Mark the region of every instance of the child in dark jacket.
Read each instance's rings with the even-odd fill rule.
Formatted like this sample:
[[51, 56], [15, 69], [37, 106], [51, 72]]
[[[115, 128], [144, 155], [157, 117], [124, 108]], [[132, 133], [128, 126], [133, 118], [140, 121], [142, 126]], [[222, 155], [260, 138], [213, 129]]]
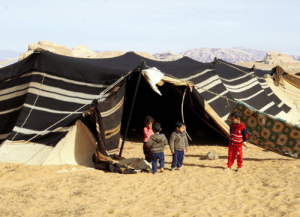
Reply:
[[164, 134], [160, 134], [161, 128], [161, 127], [160, 123], [156, 122], [152, 124], [152, 129], [155, 134], [151, 135], [147, 143], [147, 147], [149, 147], [151, 152], [151, 156], [152, 164], [153, 175], [155, 175], [157, 172], [157, 160], [159, 160], [159, 163], [161, 168], [161, 172], [164, 172], [164, 166], [165, 162], [164, 153], [164, 145], [165, 147], [168, 143], [168, 142]]
[[179, 170], [181, 170], [181, 166], [183, 165], [184, 154], [184, 150], [185, 148], [187, 153], [188, 149], [188, 145], [189, 146], [187, 138], [185, 131], [185, 125], [183, 122], [179, 121], [177, 121], [175, 127], [176, 125], [176, 130], [171, 134], [170, 141], [170, 146], [171, 152], [173, 155], [172, 163], [171, 167], [171, 171], [174, 171], [177, 166], [178, 171]]
[[241, 118], [241, 113], [237, 111], [231, 114], [231, 117], [232, 123], [230, 126], [229, 148], [228, 151], [228, 164], [227, 162], [228, 169], [231, 169], [231, 167], [234, 163], [236, 155], [237, 157], [237, 163], [238, 167], [237, 172], [240, 172], [241, 170], [242, 165], [243, 161], [243, 151], [242, 153], [243, 147], [243, 143], [247, 140], [248, 136], [248, 132], [245, 126], [241, 121], [240, 116]]

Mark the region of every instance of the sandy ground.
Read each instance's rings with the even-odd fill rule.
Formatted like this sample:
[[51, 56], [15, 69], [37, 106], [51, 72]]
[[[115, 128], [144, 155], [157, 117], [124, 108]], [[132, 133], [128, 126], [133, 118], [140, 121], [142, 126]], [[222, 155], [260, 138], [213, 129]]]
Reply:
[[[186, 154], [182, 171], [170, 172], [171, 156], [168, 146], [165, 150], [166, 162], [165, 172], [154, 175], [145, 172], [133, 175], [123, 175], [94, 170], [88, 170], [84, 167], [68, 165], [58, 166], [35, 166], [0, 163], [0, 216], [107, 216], [240, 216], [300, 216], [300, 161], [266, 151], [252, 145], [244, 153], [244, 167], [241, 173], [235, 172], [236, 164], [231, 171], [224, 171], [227, 161], [227, 146], [207, 145], [197, 146], [194, 142]], [[136, 157], [143, 157], [142, 144], [139, 140], [135, 142], [127, 142], [123, 154], [125, 158]], [[209, 161], [203, 158], [208, 152], [213, 150], [220, 154], [220, 160]], [[58, 172], [64, 170], [69, 172], [63, 173]]]

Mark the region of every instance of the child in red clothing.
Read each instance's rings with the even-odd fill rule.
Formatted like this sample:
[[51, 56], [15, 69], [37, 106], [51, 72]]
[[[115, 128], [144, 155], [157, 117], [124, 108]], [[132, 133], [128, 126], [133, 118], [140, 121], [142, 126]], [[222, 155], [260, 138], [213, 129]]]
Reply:
[[143, 131], [144, 133], [144, 142], [143, 149], [146, 161], [149, 161], [147, 162], [151, 163], [151, 153], [150, 149], [146, 144], [150, 137], [150, 136], [154, 134], [152, 130], [152, 124], [154, 123], [154, 119], [150, 116], [147, 116], [144, 121], [146, 126]]
[[238, 167], [237, 172], [240, 172], [241, 170], [242, 165], [243, 161], [243, 155], [242, 151], [243, 147], [243, 142], [247, 141], [248, 136], [248, 132], [245, 126], [241, 121], [240, 116], [241, 118], [241, 113], [237, 111], [231, 114], [231, 117], [232, 123], [230, 126], [229, 148], [228, 151], [228, 164], [227, 162], [228, 169], [231, 169], [231, 167], [234, 163], [236, 155], [237, 157], [237, 163]]

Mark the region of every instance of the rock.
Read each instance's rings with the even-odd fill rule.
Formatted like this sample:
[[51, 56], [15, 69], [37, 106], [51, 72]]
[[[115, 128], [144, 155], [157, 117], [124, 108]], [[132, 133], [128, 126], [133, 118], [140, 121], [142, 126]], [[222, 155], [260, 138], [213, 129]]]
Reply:
[[68, 56], [72, 56], [72, 50], [68, 48], [67, 48], [63, 45], [54, 43], [50, 41], [39, 41], [38, 43], [42, 48], [43, 50], [47, 50], [58, 54]]
[[244, 62], [255, 61], [259, 59], [256, 55], [242, 51], [237, 49], [233, 49], [207, 48], [197, 48], [199, 49], [190, 50], [179, 54], [190, 57], [192, 59], [202, 62], [212, 62], [214, 59], [216, 57], [223, 60], [231, 63], [243, 61]]
[[33, 53], [34, 53], [34, 50], [30, 50], [20, 55], [19, 60], [20, 61], [24, 59]]
[[155, 59], [150, 53], [146, 52], [134, 52], [137, 54], [143, 57], [150, 59]]
[[153, 55], [155, 59], [159, 60], [160, 61], [173, 61], [177, 60], [184, 57], [182, 56], [184, 55], [180, 55], [176, 53], [171, 51], [166, 51], [168, 52], [157, 53]]
[[267, 64], [273, 64], [290, 63], [299, 63], [299, 62], [295, 60], [288, 54], [277, 52], [271, 51], [273, 52], [267, 52], [267, 54], [265, 58], [264, 59], [264, 63]]
[[252, 54], [256, 56], [260, 59], [262, 60], [266, 55], [267, 51], [263, 50], [259, 50], [248, 48], [246, 48], [242, 46], [239, 46], [231, 48], [232, 49], [240, 50], [250, 54]]
[[219, 158], [219, 157], [218, 153], [214, 151], [212, 151], [208, 152], [208, 154], [206, 156], [207, 159], [212, 160], [218, 160]]
[[[120, 56], [126, 54], [126, 52], [122, 51], [102, 51], [104, 52], [100, 52], [97, 54], [97, 58], [110, 58]], [[149, 59], [155, 59], [150, 53], [146, 52], [141, 52], [129, 51], [132, 52], [136, 53], [136, 54]]]
[[30, 50], [34, 51], [39, 48], [42, 48], [42, 46], [36, 43], [30, 43], [28, 47], [28, 51], [32, 51]]
[[37, 43], [30, 43], [28, 47], [28, 51], [20, 55], [19, 60], [20, 61], [30, 55], [35, 52], [43, 51], [47, 51], [62, 55], [68, 56], [72, 56], [72, 52], [71, 49], [65, 47], [65, 46], [60, 44], [56, 44], [50, 41], [40, 41]]
[[104, 52], [99, 52], [96, 57], [99, 58], [110, 58], [120, 56], [125, 54], [127, 52], [121, 51], [102, 51]]
[[79, 45], [72, 48], [72, 54], [74, 57], [87, 58], [95, 58], [97, 57], [97, 53], [93, 51], [88, 49], [85, 45]]

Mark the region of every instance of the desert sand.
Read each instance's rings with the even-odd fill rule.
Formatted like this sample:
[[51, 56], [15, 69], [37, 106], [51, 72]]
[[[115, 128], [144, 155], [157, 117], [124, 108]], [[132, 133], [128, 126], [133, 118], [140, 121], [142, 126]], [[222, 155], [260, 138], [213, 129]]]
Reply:
[[[166, 162], [165, 172], [154, 175], [146, 172], [130, 175], [115, 174], [96, 170], [90, 170], [86, 167], [70, 165], [52, 166], [35, 166], [0, 163], [0, 216], [119, 216], [247, 216], [300, 216], [300, 161], [296, 160], [267, 151], [253, 145], [248, 144], [249, 149], [244, 152], [244, 164], [242, 173], [236, 173], [236, 161], [232, 171], [224, 171], [227, 161], [227, 146], [216, 146], [222, 142], [213, 141], [191, 142], [189, 150], [186, 154], [182, 171], [170, 171], [171, 155], [168, 145], [165, 150]], [[126, 142], [123, 156], [127, 158], [136, 157], [143, 157], [142, 146], [142, 141], [138, 140]], [[216, 151], [220, 156], [220, 160], [207, 160], [204, 156], [210, 151]]]

